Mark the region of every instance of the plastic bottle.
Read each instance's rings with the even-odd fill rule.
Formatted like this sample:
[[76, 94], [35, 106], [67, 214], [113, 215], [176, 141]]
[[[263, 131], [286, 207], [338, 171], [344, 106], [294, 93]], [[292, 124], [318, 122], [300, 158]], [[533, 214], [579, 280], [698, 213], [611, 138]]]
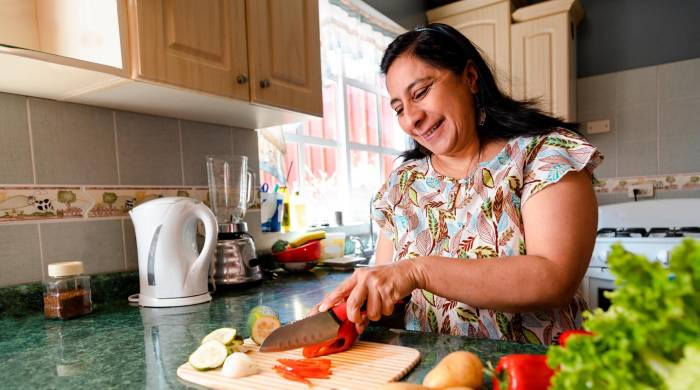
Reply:
[[290, 196], [288, 188], [285, 186], [281, 186], [278, 188], [278, 192], [283, 194], [283, 209], [282, 222], [281, 227], [283, 232], [291, 232]]
[[83, 263], [79, 261], [74, 261], [70, 262], [54, 263], [48, 265], [48, 272], [49, 278], [44, 284], [44, 310], [46, 318], [52, 318], [67, 319], [90, 313], [92, 310], [90, 279], [90, 275], [83, 275], [84, 269]]
[[306, 215], [305, 203], [299, 191], [295, 191], [290, 200], [291, 221], [290, 219], [292, 229], [296, 231], [300, 231], [308, 226]]

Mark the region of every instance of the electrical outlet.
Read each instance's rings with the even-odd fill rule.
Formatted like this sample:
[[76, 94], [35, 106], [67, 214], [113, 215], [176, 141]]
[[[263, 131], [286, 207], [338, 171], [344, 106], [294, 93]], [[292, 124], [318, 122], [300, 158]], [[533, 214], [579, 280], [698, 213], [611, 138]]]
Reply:
[[610, 126], [610, 120], [597, 120], [595, 121], [589, 121], [585, 123], [586, 127], [587, 134], [593, 134], [606, 133], [611, 131]]
[[636, 198], [653, 197], [654, 195], [654, 183], [650, 182], [643, 183], [635, 184], [628, 186], [628, 198], [635, 198], [635, 190], [637, 190]]

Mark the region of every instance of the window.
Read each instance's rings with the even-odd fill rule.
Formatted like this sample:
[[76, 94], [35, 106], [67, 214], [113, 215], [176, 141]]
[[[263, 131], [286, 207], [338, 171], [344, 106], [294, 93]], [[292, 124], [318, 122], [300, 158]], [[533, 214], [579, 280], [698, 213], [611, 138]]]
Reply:
[[289, 186], [291, 194], [297, 194], [307, 206], [306, 222], [310, 225], [335, 224], [335, 212], [342, 211], [344, 223], [367, 223], [369, 219], [369, 201], [398, 162], [397, 157], [407, 146], [408, 139], [399, 127], [379, 71], [379, 63], [384, 50], [394, 35], [381, 32], [363, 21], [351, 10], [320, 0], [321, 45], [324, 118], [302, 123], [291, 124], [262, 130], [282, 135], [285, 153], [274, 157], [270, 153], [267, 137], [261, 137], [261, 180], [272, 186], [276, 184]]

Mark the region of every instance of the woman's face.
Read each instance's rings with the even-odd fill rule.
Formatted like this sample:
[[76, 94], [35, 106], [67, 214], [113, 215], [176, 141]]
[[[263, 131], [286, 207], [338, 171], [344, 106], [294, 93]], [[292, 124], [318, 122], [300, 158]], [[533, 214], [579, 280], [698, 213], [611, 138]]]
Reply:
[[473, 95], [476, 91], [476, 82], [477, 74], [475, 68], [470, 64], [462, 75], [456, 75], [451, 71], [434, 67], [411, 55], [400, 55], [388, 69], [386, 82], [391, 101], [391, 105], [397, 116], [401, 128], [418, 143], [436, 155], [457, 156], [476, 138], [476, 125]]

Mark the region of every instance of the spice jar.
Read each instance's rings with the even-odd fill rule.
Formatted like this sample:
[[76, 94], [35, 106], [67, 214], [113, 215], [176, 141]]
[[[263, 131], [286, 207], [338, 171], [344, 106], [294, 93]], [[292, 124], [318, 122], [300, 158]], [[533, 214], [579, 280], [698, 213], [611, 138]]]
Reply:
[[46, 318], [52, 318], [67, 319], [90, 313], [92, 310], [92, 305], [90, 283], [90, 275], [83, 275], [84, 267], [82, 261], [73, 261], [71, 262], [65, 262], [49, 264], [48, 269], [48, 274], [49, 278], [44, 284], [44, 312]]

